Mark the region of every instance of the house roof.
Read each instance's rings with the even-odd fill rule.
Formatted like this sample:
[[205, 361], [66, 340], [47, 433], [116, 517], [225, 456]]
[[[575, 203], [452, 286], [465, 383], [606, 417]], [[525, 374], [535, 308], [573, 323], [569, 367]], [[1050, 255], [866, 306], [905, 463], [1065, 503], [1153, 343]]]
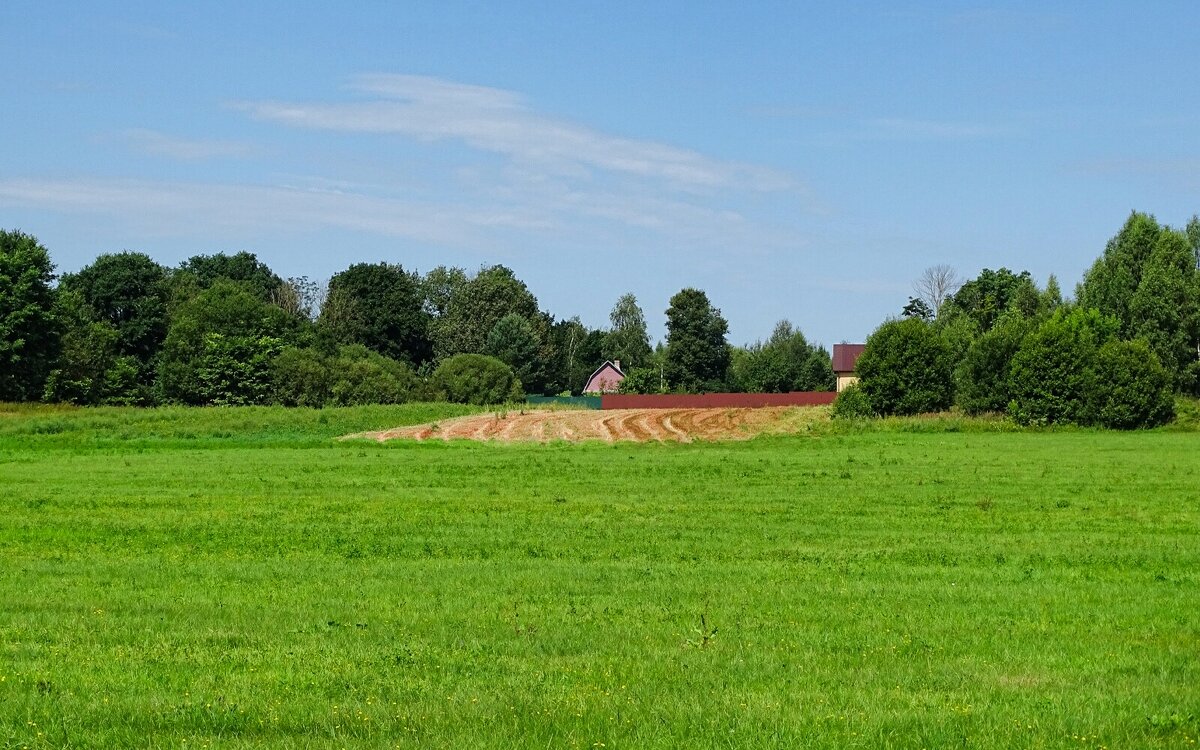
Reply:
[[832, 368], [835, 373], [850, 373], [854, 372], [856, 363], [859, 357], [865, 349], [865, 344], [853, 344], [843, 343], [833, 345], [832, 362]]
[[610, 368], [617, 374], [624, 379], [625, 375], [618, 366], [611, 361], [606, 361], [592, 373], [587, 380], [587, 383], [591, 383], [593, 379], [605, 369]]

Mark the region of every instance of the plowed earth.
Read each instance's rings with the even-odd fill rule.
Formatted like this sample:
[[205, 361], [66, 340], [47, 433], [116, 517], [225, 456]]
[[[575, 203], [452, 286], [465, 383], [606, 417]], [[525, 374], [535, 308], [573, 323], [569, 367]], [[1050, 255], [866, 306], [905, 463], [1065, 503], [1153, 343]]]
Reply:
[[761, 434], [785, 434], [805, 431], [811, 424], [828, 419], [828, 407], [770, 407], [762, 408], [584, 410], [545, 410], [494, 412], [445, 420], [439, 422], [347, 436], [353, 438], [368, 438], [382, 441], [394, 439], [435, 440], [467, 439], [481, 441], [530, 442], [599, 440], [608, 442], [623, 441], [657, 441], [690, 442], [694, 440], [746, 440]]

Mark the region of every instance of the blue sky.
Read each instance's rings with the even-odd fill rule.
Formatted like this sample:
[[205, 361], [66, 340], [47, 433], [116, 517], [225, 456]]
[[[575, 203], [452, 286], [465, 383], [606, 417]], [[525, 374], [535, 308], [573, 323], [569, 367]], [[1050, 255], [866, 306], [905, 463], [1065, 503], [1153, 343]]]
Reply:
[[137, 249], [171, 266], [196, 253], [249, 250], [282, 274], [325, 278], [355, 262], [385, 260], [424, 272], [437, 265], [509, 265], [553, 314], [601, 327], [618, 295], [632, 290], [660, 338], [669, 296], [687, 285], [704, 289], [729, 320], [734, 344], [765, 338], [776, 320], [789, 318], [816, 342], [860, 341], [887, 316], [898, 314], [923, 269], [946, 262], [968, 278], [984, 267], [1029, 270], [1041, 284], [1053, 272], [1068, 292], [1133, 209], [1181, 227], [1200, 207], [1200, 66], [1195, 43], [1200, 3], [1055, 3], [799, 3], [403, 3], [209, 2], [65, 3], [6, 0], [0, 7], [5, 52], [0, 71], [0, 226], [35, 234], [64, 272], [76, 270], [102, 253]]

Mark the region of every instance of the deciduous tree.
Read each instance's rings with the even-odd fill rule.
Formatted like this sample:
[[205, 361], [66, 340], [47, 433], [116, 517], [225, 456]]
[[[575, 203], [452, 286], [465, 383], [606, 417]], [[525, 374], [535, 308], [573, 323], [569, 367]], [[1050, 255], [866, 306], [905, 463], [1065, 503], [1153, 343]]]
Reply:
[[39, 399], [59, 348], [59, 330], [53, 315], [54, 293], [51, 284], [55, 278], [49, 253], [33, 236], [17, 231], [0, 231], [0, 401], [27, 401]]
[[704, 292], [693, 288], [685, 288], [672, 297], [667, 312], [667, 346], [665, 366], [666, 378], [674, 388], [687, 392], [719, 391], [725, 388], [732, 353], [727, 340], [728, 325], [718, 309], [713, 306]]

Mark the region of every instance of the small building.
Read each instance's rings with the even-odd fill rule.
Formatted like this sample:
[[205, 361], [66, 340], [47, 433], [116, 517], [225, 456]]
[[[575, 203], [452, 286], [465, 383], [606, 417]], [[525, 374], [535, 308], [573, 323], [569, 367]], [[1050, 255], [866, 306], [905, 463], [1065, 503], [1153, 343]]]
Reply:
[[625, 379], [625, 375], [620, 368], [620, 360], [614, 361], [605, 361], [589, 378], [583, 390], [583, 394], [596, 393], [616, 393], [621, 382]]
[[839, 393], [852, 384], [858, 381], [855, 371], [857, 360], [865, 348], [865, 344], [854, 344], [842, 343], [833, 345], [832, 360], [832, 366], [836, 379], [836, 389]]

